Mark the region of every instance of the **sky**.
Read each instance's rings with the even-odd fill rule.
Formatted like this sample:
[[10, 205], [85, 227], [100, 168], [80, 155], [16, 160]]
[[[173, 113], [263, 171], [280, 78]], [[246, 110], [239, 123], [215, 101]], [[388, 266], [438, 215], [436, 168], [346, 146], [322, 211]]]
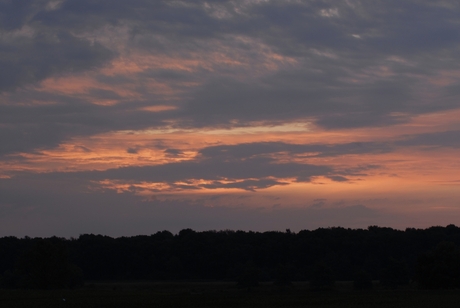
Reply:
[[0, 0], [0, 236], [76, 236], [87, 233], [127, 236], [191, 228], [195, 230], [300, 230], [332, 227], [363, 228], [374, 225], [403, 229], [460, 223], [460, 2], [445, 0], [284, 0], [192, 0], [186, 1], [166, 0]]

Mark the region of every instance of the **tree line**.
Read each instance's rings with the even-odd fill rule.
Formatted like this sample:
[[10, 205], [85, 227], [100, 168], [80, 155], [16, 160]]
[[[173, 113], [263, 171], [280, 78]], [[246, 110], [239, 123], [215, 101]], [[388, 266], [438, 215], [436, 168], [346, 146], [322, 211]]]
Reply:
[[378, 280], [386, 287], [393, 288], [414, 281], [422, 288], [455, 288], [460, 286], [460, 228], [450, 225], [445, 227], [433, 227], [425, 229], [409, 228], [403, 231], [390, 228], [371, 226], [366, 229], [322, 228], [297, 232], [285, 231], [253, 232], [225, 230], [197, 232], [190, 229], [183, 229], [177, 235], [165, 230], [149, 235], [113, 238], [108, 236], [88, 234], [69, 239], [55, 237], [47, 238], [26, 238], [6, 237], [0, 238], [0, 286], [4, 288], [70, 288], [82, 285], [83, 281], [176, 280], [214, 280], [237, 281], [240, 286], [249, 287], [260, 281], [273, 281], [278, 284], [287, 285], [294, 281], [311, 281], [312, 285], [320, 288], [331, 285], [335, 281], [354, 281], [356, 288], [366, 288], [371, 286], [370, 281]]

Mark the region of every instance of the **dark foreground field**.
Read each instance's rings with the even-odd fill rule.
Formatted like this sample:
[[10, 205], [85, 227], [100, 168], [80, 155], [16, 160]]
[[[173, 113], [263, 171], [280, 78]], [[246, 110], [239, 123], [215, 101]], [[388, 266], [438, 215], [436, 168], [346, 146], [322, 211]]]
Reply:
[[459, 307], [460, 299], [460, 290], [422, 291], [410, 287], [398, 290], [384, 290], [377, 288], [371, 291], [354, 291], [349, 283], [337, 283], [334, 291], [318, 292], [310, 291], [307, 283], [296, 283], [291, 287], [279, 288], [269, 284], [263, 284], [251, 290], [237, 289], [233, 283], [189, 283], [100, 283], [88, 284], [83, 288], [75, 290], [55, 290], [43, 291], [21, 290], [0, 290], [0, 307], [4, 308], [11, 307], [144, 307], [279, 307], [413, 307], [421, 308], [426, 307]]

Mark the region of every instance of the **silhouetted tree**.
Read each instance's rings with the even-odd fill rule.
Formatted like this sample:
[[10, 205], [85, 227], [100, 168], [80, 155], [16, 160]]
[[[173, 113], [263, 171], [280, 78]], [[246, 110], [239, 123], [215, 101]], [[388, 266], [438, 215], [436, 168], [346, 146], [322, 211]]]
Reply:
[[[175, 235], [168, 231], [162, 231], [148, 236], [144, 235], [114, 238], [102, 235], [86, 234], [70, 240], [54, 238], [46, 239], [54, 245], [65, 246], [64, 254], [68, 254], [68, 262], [73, 263], [82, 269], [86, 280], [192, 279], [229, 279], [236, 280], [241, 276], [244, 265], [250, 263], [254, 267], [260, 269], [259, 281], [274, 279], [281, 281], [286, 280], [278, 270], [280, 264], [293, 266], [291, 281], [309, 279], [312, 275], [312, 265], [322, 261], [333, 271], [335, 280], [355, 280], [355, 269], [362, 268], [374, 279], [391, 280], [387, 278], [400, 271], [392, 269], [388, 260], [392, 257], [405, 262], [402, 273], [407, 273], [406, 282], [416, 270], [418, 257], [433, 249], [443, 241], [448, 241], [460, 246], [460, 228], [450, 225], [446, 227], [433, 227], [426, 229], [417, 229], [409, 228], [404, 231], [372, 226], [366, 229], [322, 228], [315, 230], [302, 230], [296, 233], [275, 231], [259, 232], [231, 231], [213, 231], [197, 232], [190, 229], [185, 229]], [[0, 242], [0, 272], [4, 286], [7, 280], [10, 286], [16, 284], [22, 279], [17, 267], [19, 257], [43, 240], [30, 238], [1, 237]]]
[[429, 289], [444, 289], [460, 287], [460, 253], [456, 245], [450, 242], [443, 242], [438, 245], [434, 251], [424, 254], [419, 257], [416, 276], [420, 288]]
[[310, 282], [310, 287], [314, 290], [327, 290], [332, 288], [335, 282], [335, 280], [333, 272], [330, 267], [328, 267], [324, 262], [321, 262], [317, 263], [313, 270]]
[[37, 289], [50, 289], [71, 288], [79, 286], [83, 283], [81, 270], [76, 266], [69, 262], [66, 247], [61, 243], [48, 240], [39, 240], [33, 248], [21, 257], [18, 263], [17, 270], [21, 278], [20, 283], [22, 287]]
[[239, 276], [237, 282], [237, 287], [242, 288], [246, 288], [249, 290], [254, 287], [258, 286], [261, 274], [260, 270], [249, 263], [243, 270], [241, 274]]
[[380, 282], [383, 287], [388, 288], [394, 289], [401, 285], [405, 285], [409, 284], [410, 279], [409, 278], [409, 273], [405, 262], [399, 261], [393, 258], [390, 258], [387, 263], [386, 267], [382, 271], [380, 279]]
[[274, 284], [278, 286], [292, 286], [293, 269], [292, 267], [284, 265], [279, 265], [276, 271]]
[[6, 270], [0, 278], [0, 288], [9, 289], [15, 289], [21, 287], [21, 277], [17, 270]]

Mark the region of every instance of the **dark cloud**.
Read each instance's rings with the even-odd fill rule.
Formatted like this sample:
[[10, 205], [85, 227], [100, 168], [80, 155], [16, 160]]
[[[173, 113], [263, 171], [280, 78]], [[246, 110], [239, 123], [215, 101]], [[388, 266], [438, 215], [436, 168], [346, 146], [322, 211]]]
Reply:
[[0, 3], [0, 28], [7, 30], [14, 30], [22, 27], [30, 18], [32, 16], [41, 10], [45, 8], [47, 0], [28, 0], [20, 1], [2, 0]]
[[164, 80], [169, 81], [188, 81], [193, 80], [193, 76], [189, 73], [182, 72], [175, 70], [161, 69], [157, 69], [155, 70], [146, 70], [138, 74], [139, 77], [144, 78], [148, 78]]
[[312, 204], [310, 206], [310, 208], [316, 209], [314, 208], [319, 208], [323, 207], [326, 203], [327, 199], [323, 199], [323, 198], [321, 199], [314, 199]]
[[416, 146], [430, 148], [460, 148], [460, 131], [456, 130], [447, 131], [432, 133], [427, 133], [408, 136], [402, 140], [395, 142], [396, 145], [403, 146]]
[[59, 31], [50, 33], [40, 32], [31, 34], [31, 37], [18, 35], [9, 39], [0, 40], [0, 91], [12, 90], [25, 85], [35, 83], [49, 77], [66, 73], [73, 73], [85, 70], [102, 65], [113, 57], [113, 52], [104, 47], [98, 43], [93, 44], [86, 40], [75, 37], [69, 33]]
[[378, 154], [391, 152], [393, 148], [390, 144], [373, 142], [355, 142], [351, 143], [327, 145], [328, 144], [291, 144], [280, 142], [259, 142], [255, 143], [243, 143], [235, 145], [223, 145], [207, 147], [200, 150], [201, 155], [208, 157], [220, 157], [223, 159], [243, 159], [251, 157], [276, 153], [286, 153], [291, 155], [300, 154], [307, 154], [311, 157], [319, 157], [338, 156], [350, 154], [366, 154], [364, 153]]
[[[129, 130], [142, 129], [147, 127], [164, 125], [162, 117], [159, 113], [152, 113], [139, 110], [144, 104], [135, 102], [122, 103], [114, 107], [91, 104], [83, 97], [42, 93], [35, 91], [27, 94], [21, 92], [10, 94], [10, 100], [18, 104], [0, 105], [0, 122], [3, 126], [0, 135], [3, 141], [0, 147], [0, 156], [17, 152], [27, 152], [40, 149], [52, 148], [58, 145], [64, 140], [77, 136], [85, 136], [117, 130]], [[30, 100], [43, 101], [44, 105], [25, 105], [20, 102]], [[101, 91], [101, 95], [112, 95], [112, 93]], [[32, 94], [33, 98], [28, 96]]]
[[177, 156], [182, 154], [183, 152], [181, 150], [177, 149], [173, 149], [169, 148], [169, 149], [164, 150], [164, 153], [171, 156]]
[[231, 183], [227, 183], [219, 181], [215, 181], [210, 184], [201, 184], [196, 187], [203, 188], [211, 189], [222, 188], [237, 188], [246, 190], [250, 191], [254, 191], [258, 189], [262, 189], [270, 187], [277, 185], [287, 185], [288, 183], [283, 182], [272, 179], [266, 179], [250, 180], [245, 180]]
[[66, 132], [60, 129], [57, 125], [50, 124], [48, 125], [41, 125], [39, 128], [34, 125], [23, 125], [19, 128], [11, 128], [7, 126], [3, 126], [0, 131], [0, 139], [2, 140], [0, 144], [0, 156], [16, 152], [29, 152], [37, 149], [54, 147], [61, 143], [59, 142], [69, 136]]
[[[321, 73], [307, 73], [299, 71], [283, 72], [266, 77], [262, 80], [251, 82], [242, 82], [231, 79], [218, 79], [206, 84], [195, 93], [188, 103], [182, 110], [185, 119], [190, 119], [190, 125], [197, 126], [242, 125], [249, 122], [264, 121], [301, 121], [314, 120], [318, 124], [327, 128], [342, 128], [390, 125], [407, 121], [408, 116], [394, 116], [403, 113], [414, 114], [432, 111], [432, 106], [425, 106], [415, 103], [421, 99], [420, 94], [415, 93], [414, 77], [398, 78], [394, 81], [386, 80], [378, 80], [369, 84], [353, 85], [346, 79], [354, 79], [353, 75], [342, 72], [335, 72], [338, 68], [331, 68], [330, 76], [325, 76]], [[441, 109], [453, 107], [450, 102], [446, 105], [441, 104], [436, 108]], [[327, 64], [320, 69], [328, 69]]]
[[88, 94], [89, 96], [90, 94], [91, 98], [100, 99], [106, 99], [119, 100], [121, 99], [120, 95], [119, 95], [113, 91], [109, 90], [99, 89], [91, 89]]
[[[418, 114], [460, 107], [455, 86], [440, 87], [427, 82], [427, 78], [435, 78], [440, 70], [459, 68], [459, 5], [449, 1], [351, 1], [338, 3], [330, 1], [279, 1], [259, 2], [211, 1], [127, 1], [117, 0], [109, 1], [69, 0], [58, 2], [39, 0], [28, 0], [18, 4], [14, 1], [2, 1], [0, 13], [0, 91], [23, 89], [21, 102], [40, 99], [54, 101], [57, 107], [22, 106], [18, 109], [1, 107], [0, 120], [9, 136], [0, 153], [11, 153], [55, 146], [67, 138], [123, 129], [140, 129], [173, 123], [176, 127], [249, 126], [254, 122], [276, 123], [294, 121], [312, 121], [325, 128], [341, 128], [385, 126], [401, 123]], [[107, 86], [103, 89], [95, 88], [82, 95], [61, 95], [42, 93], [24, 87], [50, 77], [87, 71], [105, 64], [119, 54], [119, 49], [127, 50], [125, 57], [138, 49], [157, 55], [173, 55], [179, 59], [210, 61], [209, 52], [225, 55], [243, 64], [234, 66], [222, 62], [201, 64], [192, 71], [169, 68], [148, 68], [134, 75], [97, 75], [96, 79]], [[172, 103], [153, 92], [139, 80], [150, 80], [167, 84], [178, 93], [174, 105], [180, 109], [155, 115], [138, 111], [139, 107]], [[265, 69], [271, 53], [291, 57], [295, 64], [286, 65], [280, 60], [280, 67], [251, 76], [257, 65]], [[133, 102], [106, 88], [135, 84], [139, 99]], [[89, 106], [96, 99], [114, 99], [119, 104], [112, 106]], [[5, 100], [10, 105], [18, 103], [13, 97]], [[428, 101], [425, 96], [428, 91], [435, 97]], [[196, 83], [193, 87], [184, 86], [181, 82]], [[121, 41], [109, 43], [110, 36]], [[55, 131], [47, 137], [49, 130]]]
[[92, 150], [86, 147], [82, 146], [74, 146], [74, 148], [76, 151], [80, 151], [88, 153], [92, 152]]
[[173, 183], [181, 181], [197, 179], [210, 180], [216, 184], [221, 180], [257, 179], [257, 180], [246, 182], [250, 187], [254, 186], [254, 181], [266, 181], [260, 183], [272, 183], [266, 180], [272, 177], [279, 178], [297, 178], [302, 181], [309, 181], [312, 177], [330, 174], [334, 172], [330, 167], [305, 164], [289, 163], [278, 163], [273, 159], [260, 157], [236, 161], [227, 161], [219, 159], [206, 159], [199, 161], [189, 161], [144, 167], [130, 167], [115, 169], [99, 172], [83, 172], [79, 176], [93, 180], [102, 180], [106, 179], [127, 180]]
[[127, 149], [126, 152], [130, 154], [136, 154], [138, 153], [138, 149], [136, 148], [131, 148], [131, 147]]
[[349, 180], [345, 177], [341, 176], [329, 176], [330, 179], [337, 182], [345, 182]]
[[406, 122], [410, 118], [406, 115], [402, 115], [380, 114], [372, 112], [352, 112], [350, 113], [341, 113], [326, 115], [319, 117], [315, 123], [318, 125], [327, 129], [338, 129], [364, 127], [370, 127], [387, 126]]
[[[384, 8], [377, 20], [380, 20], [377, 24], [381, 26], [382, 36], [370, 40], [384, 52], [390, 52], [402, 54], [417, 53], [437, 50], [446, 48], [457, 47], [460, 33], [455, 21], [457, 19], [458, 5], [451, 3], [447, 5], [441, 1], [429, 2], [398, 2], [396, 1], [391, 4], [387, 3], [378, 5]], [[392, 20], [384, 25], [383, 22]]]

